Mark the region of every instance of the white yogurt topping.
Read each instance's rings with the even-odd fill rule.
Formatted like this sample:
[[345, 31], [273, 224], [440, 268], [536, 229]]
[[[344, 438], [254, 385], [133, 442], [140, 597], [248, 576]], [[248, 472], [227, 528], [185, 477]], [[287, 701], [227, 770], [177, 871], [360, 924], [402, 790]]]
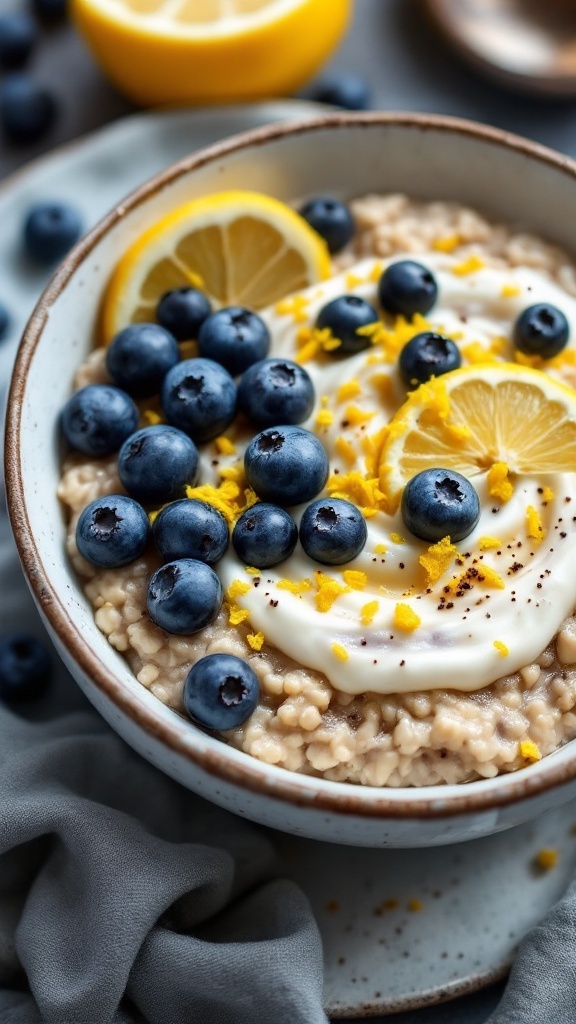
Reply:
[[[262, 631], [266, 641], [305, 666], [322, 671], [336, 688], [347, 693], [396, 693], [422, 689], [477, 690], [531, 662], [542, 652], [576, 603], [576, 472], [553, 476], [517, 477], [512, 498], [503, 505], [489, 496], [486, 476], [473, 478], [481, 503], [481, 519], [472, 534], [459, 544], [441, 577], [432, 581], [419, 561], [430, 546], [408, 534], [400, 516], [377, 511], [367, 519], [368, 541], [358, 559], [337, 568], [314, 564], [298, 545], [293, 555], [280, 566], [248, 574], [231, 549], [217, 567], [225, 589], [233, 585], [231, 603], [249, 611], [252, 632]], [[537, 271], [482, 268], [466, 275], [452, 272], [458, 261], [448, 255], [433, 253], [418, 258], [435, 272], [439, 287], [438, 303], [426, 318], [434, 330], [453, 336], [463, 353], [463, 362], [478, 361], [478, 347], [503, 359], [513, 359], [512, 324], [521, 311], [535, 302], [549, 301], [563, 310], [572, 328], [570, 344], [550, 372], [571, 384], [576, 370], [576, 300]], [[317, 406], [305, 426], [319, 435], [330, 457], [331, 473], [344, 477], [354, 471], [366, 477], [368, 442], [390, 419], [407, 395], [394, 361], [376, 361], [376, 347], [347, 358], [323, 356], [305, 363], [316, 389]], [[319, 309], [337, 295], [358, 293], [376, 305], [376, 283], [383, 261], [365, 260], [349, 271], [303, 293], [303, 300], [264, 312], [273, 340], [271, 354], [293, 359], [307, 341], [297, 334], [314, 325]], [[527, 507], [532, 506], [540, 516], [544, 538], [540, 544], [528, 536]], [[203, 480], [219, 481], [207, 452], [203, 452]], [[243, 439], [236, 437], [237, 454], [220, 459], [219, 468], [242, 459]], [[408, 628], [410, 609], [419, 618], [418, 628]], [[339, 396], [339, 388], [352, 382], [351, 396]], [[250, 586], [246, 593], [238, 593], [237, 580]], [[291, 511], [298, 523], [305, 506]], [[333, 422], [318, 425], [319, 412], [326, 419]]]

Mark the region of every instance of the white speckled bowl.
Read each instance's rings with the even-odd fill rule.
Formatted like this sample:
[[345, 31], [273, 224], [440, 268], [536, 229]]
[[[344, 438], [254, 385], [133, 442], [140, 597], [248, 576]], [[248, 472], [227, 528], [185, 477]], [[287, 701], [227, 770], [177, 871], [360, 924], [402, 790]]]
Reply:
[[33, 594], [59, 652], [84, 692], [113, 728], [141, 754], [184, 785], [232, 811], [282, 830], [333, 842], [369, 846], [426, 846], [457, 842], [508, 828], [576, 795], [576, 747], [574, 743], [518, 773], [459, 786], [382, 790], [335, 783], [299, 775], [262, 763], [203, 733], [165, 706], [137, 682], [125, 662], [101, 634], [65, 555], [63, 517], [55, 494], [59, 473], [58, 415], [70, 391], [74, 369], [90, 350], [102, 291], [117, 257], [146, 227], [177, 204], [204, 193], [225, 188], [251, 188], [285, 198], [323, 191], [348, 197], [372, 191], [405, 191], [421, 199], [451, 199], [475, 206], [492, 217], [519, 224], [567, 247], [573, 242], [572, 212], [576, 205], [576, 163], [524, 140], [478, 125], [441, 117], [378, 114], [334, 115], [316, 121], [264, 128], [216, 145], [170, 167], [115, 208], [68, 256], [46, 289], [28, 325], [16, 362], [9, 400], [6, 443], [6, 476], [10, 514], [24, 569]]

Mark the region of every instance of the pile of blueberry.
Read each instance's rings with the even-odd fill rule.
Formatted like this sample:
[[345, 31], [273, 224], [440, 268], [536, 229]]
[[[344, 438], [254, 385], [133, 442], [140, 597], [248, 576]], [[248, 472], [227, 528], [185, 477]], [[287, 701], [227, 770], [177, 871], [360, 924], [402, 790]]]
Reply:
[[[186, 487], [197, 483], [199, 468], [198, 445], [220, 436], [239, 411], [257, 430], [244, 455], [246, 479], [260, 501], [240, 515], [230, 538], [241, 563], [263, 569], [280, 563], [292, 554], [299, 539], [308, 557], [324, 565], [342, 565], [356, 558], [366, 544], [366, 523], [359, 509], [349, 501], [317, 497], [326, 485], [329, 468], [327, 454], [319, 438], [301, 426], [315, 406], [314, 386], [306, 370], [291, 360], [269, 357], [270, 336], [264, 321], [252, 310], [234, 306], [214, 312], [205, 294], [187, 286], [164, 294], [156, 308], [156, 323], [133, 324], [116, 335], [106, 353], [106, 367], [114, 383], [84, 386], [69, 399], [62, 413], [63, 433], [73, 449], [98, 458], [118, 452], [118, 475], [127, 495], [110, 495], [89, 503], [79, 517], [76, 534], [78, 550], [89, 562], [102, 567], [121, 567], [142, 556], [151, 535], [163, 563], [149, 581], [147, 607], [151, 619], [168, 633], [190, 635], [214, 621], [223, 601], [221, 582], [213, 568], [229, 547], [229, 530], [223, 515], [209, 504], [184, 497]], [[461, 540], [472, 531], [480, 515], [479, 499], [468, 479], [440, 467], [417, 475], [405, 489], [401, 510], [407, 528], [419, 538]], [[221, 731], [235, 727], [251, 715], [258, 697], [257, 677], [241, 659], [211, 655], [197, 663], [186, 678], [184, 702], [193, 720], [205, 727]], [[438, 297], [437, 283], [429, 268], [405, 259], [389, 265], [380, 278], [377, 297], [384, 312], [408, 317], [429, 312]], [[331, 356], [340, 359], [370, 346], [370, 339], [357, 329], [378, 321], [377, 308], [355, 295], [344, 295], [328, 303], [318, 314], [316, 327], [329, 329], [341, 343]], [[398, 365], [408, 388], [460, 366], [460, 352], [450, 339], [426, 331], [405, 345]], [[565, 318], [554, 307], [533, 306], [519, 317], [514, 336], [519, 349], [549, 354], [566, 344]], [[307, 203], [301, 212], [336, 252], [348, 243], [355, 229], [349, 209], [334, 199], [320, 198]], [[139, 410], [135, 401], [158, 396], [166, 423], [139, 428]], [[199, 357], [181, 359], [178, 342], [197, 338]], [[287, 509], [307, 503], [298, 528]], [[151, 529], [147, 512], [162, 507]]]
[[25, 69], [39, 41], [39, 23], [53, 22], [65, 17], [68, 0], [31, 0], [31, 11], [21, 10], [0, 15], [0, 70], [6, 73], [0, 86], [0, 124], [6, 137], [12, 141], [20, 143], [32, 143], [47, 133], [56, 118], [57, 104], [53, 95], [33, 78]]

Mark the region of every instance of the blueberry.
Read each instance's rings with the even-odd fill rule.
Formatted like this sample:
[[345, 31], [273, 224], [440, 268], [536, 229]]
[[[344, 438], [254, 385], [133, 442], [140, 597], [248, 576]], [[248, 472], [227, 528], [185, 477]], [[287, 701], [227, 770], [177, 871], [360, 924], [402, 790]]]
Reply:
[[24, 225], [24, 244], [27, 255], [33, 262], [43, 265], [51, 265], [62, 259], [81, 236], [83, 228], [79, 213], [74, 207], [62, 202], [44, 202], [36, 204], [29, 212]]
[[200, 290], [190, 287], [184, 287], [164, 293], [157, 307], [156, 316], [159, 324], [171, 333], [178, 341], [191, 340], [197, 339], [200, 328], [213, 309], [207, 297]]
[[153, 536], [157, 547], [164, 561], [172, 561], [184, 558], [194, 559], [212, 565], [222, 558], [228, 547], [229, 541], [229, 532], [226, 520], [214, 507], [202, 501], [193, 499], [181, 499], [164, 507], [156, 518], [153, 525]]
[[270, 345], [270, 334], [264, 321], [254, 312], [239, 306], [222, 309], [208, 317], [201, 326], [198, 336], [198, 342], [200, 354], [215, 361], [225, 367], [233, 377], [244, 372], [247, 368], [267, 355]]
[[410, 318], [417, 313], [424, 315], [430, 311], [437, 300], [438, 288], [435, 277], [428, 268], [412, 260], [404, 260], [390, 264], [381, 276], [378, 288], [379, 300], [384, 310], [389, 313]]
[[159, 392], [165, 375], [180, 359], [179, 347], [175, 337], [163, 328], [155, 324], [139, 323], [128, 326], [117, 334], [109, 345], [106, 354], [106, 366], [115, 383], [131, 395], [139, 398], [148, 397]]
[[323, 498], [309, 505], [304, 512], [300, 525], [300, 540], [306, 554], [317, 562], [330, 565], [339, 565], [353, 560], [364, 548], [367, 537], [366, 523], [359, 509], [348, 501], [332, 498]]
[[142, 554], [146, 548], [149, 531], [149, 521], [144, 509], [134, 499], [121, 495], [108, 495], [94, 500], [85, 507], [79, 517], [76, 530], [76, 542], [80, 553], [86, 560], [95, 565], [108, 568], [124, 566], [132, 562]]
[[10, 317], [8, 312], [5, 306], [0, 302], [0, 342], [4, 339], [8, 331], [10, 324]]
[[364, 110], [369, 108], [371, 104], [370, 90], [366, 81], [361, 76], [351, 73], [341, 73], [324, 77], [312, 90], [311, 96], [316, 102], [320, 102], [350, 110]]
[[458, 347], [452, 340], [434, 332], [424, 332], [415, 336], [405, 345], [400, 354], [399, 365], [401, 375], [405, 383], [409, 386], [426, 382], [434, 376], [436, 377], [461, 367], [461, 356]]
[[457, 542], [467, 537], [475, 527], [480, 517], [480, 505], [478, 495], [469, 480], [455, 471], [438, 468], [423, 471], [411, 479], [405, 487], [402, 498], [401, 511], [405, 525], [412, 534], [424, 540], [437, 541], [449, 536], [452, 542]]
[[310, 432], [297, 426], [287, 425], [265, 430], [254, 437], [245, 452], [245, 469], [249, 484], [263, 501], [281, 505], [292, 506], [310, 500], [322, 490], [328, 477], [329, 465], [326, 453], [320, 441]]
[[121, 482], [131, 496], [145, 504], [160, 504], [182, 496], [186, 485], [194, 485], [197, 480], [199, 465], [198, 451], [192, 440], [180, 430], [166, 425], [156, 425], [140, 429], [127, 438], [120, 450], [118, 457], [118, 471]]
[[187, 558], [169, 562], [156, 571], [151, 578], [148, 589], [147, 604], [148, 611], [155, 624], [170, 633], [183, 635], [195, 633], [214, 621], [220, 611], [223, 595], [220, 580], [213, 570], [203, 562]]
[[221, 654], [213, 654], [200, 659], [190, 670], [185, 681], [183, 697], [185, 708], [192, 721], [203, 728], [215, 731], [226, 731], [242, 725], [252, 714], [258, 704], [259, 696], [259, 686], [257, 677], [249, 665], [233, 655]]
[[564, 314], [556, 307], [547, 303], [539, 303], [531, 306], [524, 310], [517, 319], [513, 329], [513, 338], [516, 348], [527, 355], [537, 355], [546, 359], [552, 358], [561, 352], [567, 344], [570, 331], [568, 322]]
[[245, 565], [265, 568], [273, 566], [283, 561], [293, 553], [298, 537], [298, 531], [295, 523], [285, 510], [273, 504], [258, 503], [244, 512], [237, 521], [232, 536], [232, 543], [239, 558]]
[[355, 222], [347, 205], [336, 199], [328, 197], [318, 197], [307, 201], [300, 210], [300, 214], [310, 225], [327, 243], [329, 250], [332, 254], [339, 252], [353, 237], [355, 230]]
[[33, 18], [24, 11], [8, 13], [0, 16], [0, 68], [7, 70], [12, 70], [23, 66], [28, 59], [37, 41], [37, 30]]
[[333, 355], [357, 353], [371, 346], [370, 338], [357, 333], [358, 329], [378, 321], [378, 314], [372, 305], [365, 300], [355, 295], [344, 295], [333, 300], [321, 309], [317, 318], [316, 327], [320, 329], [329, 328], [333, 336], [341, 341], [340, 346], [332, 351]]
[[16, 704], [40, 697], [44, 692], [50, 680], [52, 666], [50, 656], [44, 644], [27, 633], [16, 633], [0, 638], [0, 700], [8, 704]]
[[61, 420], [63, 432], [71, 447], [86, 454], [98, 457], [110, 454], [118, 450], [124, 442], [136, 429], [139, 419], [139, 412], [134, 402], [125, 392], [114, 386], [103, 384], [88, 385], [74, 393], [68, 400], [62, 412]]
[[311, 413], [314, 405], [315, 395], [313, 383], [307, 372], [299, 365], [289, 360], [278, 358], [271, 358], [256, 363], [243, 374], [238, 389], [238, 407], [250, 421], [261, 428], [272, 426], [278, 423], [295, 424], [303, 422]]
[[66, 16], [68, 5], [68, 0], [32, 0], [32, 5], [36, 13], [39, 17], [51, 20], [61, 19]]
[[231, 423], [236, 411], [236, 388], [230, 374], [219, 364], [209, 359], [197, 358], [182, 361], [171, 369], [166, 376], [162, 387], [161, 398], [163, 409], [168, 421], [198, 442], [205, 442], [218, 436]]
[[51, 93], [38, 84], [25, 72], [15, 72], [6, 77], [0, 88], [0, 123], [7, 138], [18, 143], [32, 143], [46, 134], [54, 122], [57, 111], [56, 101]]

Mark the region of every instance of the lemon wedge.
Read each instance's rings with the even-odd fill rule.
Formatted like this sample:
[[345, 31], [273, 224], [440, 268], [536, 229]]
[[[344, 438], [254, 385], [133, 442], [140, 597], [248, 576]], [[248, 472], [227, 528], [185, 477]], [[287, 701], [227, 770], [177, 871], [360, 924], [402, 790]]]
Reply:
[[423, 384], [413, 392], [391, 421], [380, 464], [380, 483], [392, 510], [397, 508], [403, 488], [412, 477], [425, 469], [440, 468], [455, 470], [470, 478], [488, 471], [498, 463], [505, 465], [510, 473], [522, 475], [576, 472], [576, 392], [542, 372], [513, 364], [502, 363], [495, 365], [475, 365], [449, 373]]
[[214, 101], [219, 102], [263, 98], [292, 93], [311, 77], [336, 46], [349, 22], [352, 0], [71, 0], [71, 16], [104, 71], [120, 90], [141, 104], [151, 105]]
[[129, 323], [155, 321], [155, 308], [161, 296], [168, 290], [188, 286], [201, 287], [216, 306], [243, 305], [255, 310], [260, 309], [328, 277], [330, 273], [330, 257], [325, 243], [298, 214], [280, 201], [259, 193], [230, 191], [199, 198], [173, 211], [145, 232], [122, 257], [108, 286], [104, 301], [103, 324], [106, 342]]

